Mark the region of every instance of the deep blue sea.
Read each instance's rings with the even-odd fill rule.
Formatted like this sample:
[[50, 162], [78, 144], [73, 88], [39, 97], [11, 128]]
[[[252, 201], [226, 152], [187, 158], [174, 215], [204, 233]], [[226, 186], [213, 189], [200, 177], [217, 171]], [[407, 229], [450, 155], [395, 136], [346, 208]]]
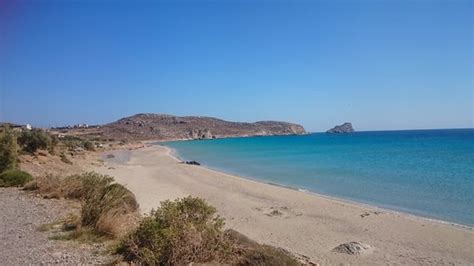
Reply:
[[428, 217], [473, 226], [474, 222], [474, 129], [453, 129], [451, 130], [423, 130], [360, 132], [342, 135], [319, 133], [301, 136], [277, 136], [170, 142], [164, 144], [173, 148], [179, 157], [185, 160], [196, 160], [210, 168], [245, 177], [311, 191], [317, 193]]

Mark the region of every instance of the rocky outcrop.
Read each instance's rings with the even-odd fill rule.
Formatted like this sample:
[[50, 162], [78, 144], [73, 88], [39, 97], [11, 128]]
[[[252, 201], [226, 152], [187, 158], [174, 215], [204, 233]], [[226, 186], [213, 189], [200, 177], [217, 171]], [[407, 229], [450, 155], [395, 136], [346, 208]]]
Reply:
[[332, 250], [333, 252], [342, 253], [350, 255], [361, 255], [366, 253], [371, 250], [371, 246], [358, 242], [349, 242], [340, 245], [336, 247]]
[[154, 140], [189, 139], [208, 139], [229, 137], [250, 136], [287, 135], [302, 134], [306, 133], [304, 128], [300, 125], [285, 122], [269, 121], [262, 121], [253, 123], [233, 122], [223, 120], [209, 117], [198, 117], [190, 116], [182, 117], [160, 114], [137, 114], [100, 127], [102, 137], [117, 139]]
[[200, 163], [194, 160], [190, 161], [185, 161], [184, 163], [189, 165], [193, 165], [200, 166]]
[[214, 137], [209, 129], [202, 130], [198, 129], [193, 129], [195, 130], [191, 130], [189, 136], [190, 134], [190, 138], [195, 139], [209, 139], [214, 138]]
[[351, 123], [347, 122], [341, 125], [336, 126], [333, 128], [327, 131], [327, 133], [350, 133], [354, 132], [354, 130]]

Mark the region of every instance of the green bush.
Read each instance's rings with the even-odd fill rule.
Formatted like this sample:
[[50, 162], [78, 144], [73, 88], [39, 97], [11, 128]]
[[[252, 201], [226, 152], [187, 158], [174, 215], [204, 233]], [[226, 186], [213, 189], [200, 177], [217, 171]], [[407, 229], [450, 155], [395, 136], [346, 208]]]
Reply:
[[3, 127], [2, 131], [0, 134], [0, 173], [6, 170], [15, 168], [17, 165], [17, 142], [16, 137], [12, 130], [8, 127]]
[[23, 131], [20, 135], [18, 139], [18, 143], [22, 146], [23, 150], [30, 153], [34, 153], [35, 152], [39, 149], [48, 149], [52, 147], [52, 142], [53, 144], [52, 138], [48, 133], [40, 129], [35, 129], [31, 130]]
[[83, 147], [82, 140], [81, 138], [75, 136], [71, 136], [67, 135], [68, 136], [64, 136], [61, 140], [67, 148], [68, 150], [72, 151], [77, 148], [79, 147]]
[[31, 175], [29, 173], [15, 169], [10, 169], [0, 174], [0, 187], [9, 187], [22, 186], [33, 179]]
[[183, 265], [191, 263], [221, 262], [224, 261], [231, 248], [230, 243], [225, 240], [222, 230], [224, 223], [223, 219], [216, 215], [216, 211], [214, 207], [210, 206], [202, 199], [189, 197], [172, 201], [165, 201], [161, 203], [161, 207], [151, 212], [149, 216], [145, 217], [141, 222], [137, 229], [124, 238], [120, 244], [117, 252], [122, 255], [125, 260], [147, 265]]
[[301, 265], [292, 254], [285, 250], [267, 245], [262, 245], [233, 230], [222, 231], [224, 223], [223, 219], [216, 215], [216, 209], [200, 198], [188, 197], [171, 201], [165, 201], [161, 203], [161, 207], [153, 211], [143, 219], [135, 230], [122, 239], [117, 249], [117, 253], [126, 261], [142, 265], [187, 265], [192, 263], [218, 265], [222, 264], [233, 265], [281, 265], [292, 266]]

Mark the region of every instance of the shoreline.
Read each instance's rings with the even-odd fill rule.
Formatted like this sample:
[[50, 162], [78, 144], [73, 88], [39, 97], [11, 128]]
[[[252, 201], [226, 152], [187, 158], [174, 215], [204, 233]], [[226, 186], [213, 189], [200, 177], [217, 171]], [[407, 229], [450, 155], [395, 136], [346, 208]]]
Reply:
[[[201, 164], [200, 167], [204, 168], [210, 171], [229, 176], [233, 178], [240, 178], [251, 181], [274, 186], [311, 195], [346, 204], [348, 204], [371, 209], [378, 211], [389, 212], [398, 215], [404, 215], [409, 217], [413, 219], [419, 219], [422, 221], [426, 221], [433, 222], [445, 225], [449, 225], [458, 228], [470, 230], [474, 230], [474, 226], [467, 225], [455, 222], [448, 221], [437, 218], [432, 218], [420, 215], [399, 210], [392, 209], [375, 205], [375, 204], [359, 202], [355, 200], [346, 199], [335, 196], [326, 195], [303, 188], [289, 186], [263, 180], [258, 179], [253, 177], [240, 175], [226, 172], [225, 170], [212, 168], [206, 165]], [[181, 158], [176, 150], [167, 146], [160, 144], [151, 144], [154, 145], [158, 145], [168, 150], [168, 155], [178, 162], [182, 162], [185, 160]]]
[[[401, 212], [384, 209], [376, 206], [334, 198], [312, 192], [302, 192], [295, 189], [232, 175], [203, 167], [182, 164], [180, 160], [172, 155], [171, 148], [160, 145], [145, 145], [144, 148], [126, 152], [131, 152], [130, 160], [126, 162], [110, 162], [106, 160], [108, 166], [99, 168], [96, 171], [116, 177], [117, 182], [126, 186], [136, 195], [144, 214], [164, 200], [171, 200], [189, 195], [201, 197], [217, 208], [220, 215], [226, 219], [226, 227], [235, 229], [258, 242], [284, 248], [296, 254], [302, 254], [319, 263], [326, 264], [346, 263], [349, 259], [355, 264], [464, 264], [474, 264], [474, 233], [472, 228]], [[358, 241], [371, 245], [373, 249], [370, 254], [355, 256], [331, 252], [336, 245], [351, 241]], [[116, 150], [108, 153], [120, 153], [125, 151]]]

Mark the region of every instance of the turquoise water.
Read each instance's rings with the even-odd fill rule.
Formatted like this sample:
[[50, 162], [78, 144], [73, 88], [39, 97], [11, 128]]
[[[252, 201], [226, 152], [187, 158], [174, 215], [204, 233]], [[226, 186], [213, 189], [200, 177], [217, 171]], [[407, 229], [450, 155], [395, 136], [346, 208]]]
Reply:
[[304, 189], [318, 193], [419, 215], [474, 226], [474, 129], [454, 129], [452, 130], [438, 130], [363, 132], [344, 135], [332, 135], [321, 133], [299, 136], [282, 136], [222, 139], [195, 141], [169, 142], [164, 145], [174, 148], [180, 158], [187, 160], [196, 160], [208, 167], [267, 182]]

